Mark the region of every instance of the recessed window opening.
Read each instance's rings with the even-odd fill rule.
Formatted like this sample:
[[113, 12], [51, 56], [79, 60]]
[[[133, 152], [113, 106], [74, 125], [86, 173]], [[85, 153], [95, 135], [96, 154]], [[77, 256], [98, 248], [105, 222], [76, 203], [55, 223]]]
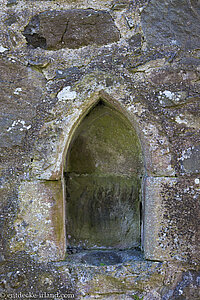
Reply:
[[123, 249], [121, 250], [136, 248], [141, 246], [141, 226], [142, 219], [141, 214], [142, 210], [141, 205], [141, 181], [143, 169], [143, 165], [141, 147], [135, 130], [123, 114], [100, 99], [95, 107], [91, 109], [82, 121], [76, 130], [70, 144], [67, 155], [64, 177], [65, 178], [66, 200], [66, 235], [67, 247], [80, 249]]

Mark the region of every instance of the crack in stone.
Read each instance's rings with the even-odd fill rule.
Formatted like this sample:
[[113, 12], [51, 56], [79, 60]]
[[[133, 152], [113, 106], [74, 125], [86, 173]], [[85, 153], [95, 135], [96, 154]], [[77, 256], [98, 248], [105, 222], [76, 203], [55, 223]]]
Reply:
[[68, 28], [69, 22], [69, 20], [66, 25], [65, 29], [61, 37], [60, 43], [63, 44], [64, 44], [64, 39], [63, 41], [64, 37], [65, 33], [66, 34]]

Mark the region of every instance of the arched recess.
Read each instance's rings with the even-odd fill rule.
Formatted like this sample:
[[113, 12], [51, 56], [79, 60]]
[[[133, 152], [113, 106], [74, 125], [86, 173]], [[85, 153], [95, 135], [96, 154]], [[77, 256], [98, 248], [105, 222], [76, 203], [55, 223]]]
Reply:
[[141, 246], [141, 225], [142, 227], [141, 204], [142, 200], [141, 194], [142, 176], [144, 172], [144, 166], [142, 152], [140, 142], [135, 129], [126, 116], [124, 115], [119, 106], [100, 95], [91, 105], [87, 110], [73, 130], [71, 137], [66, 149], [63, 170], [65, 213], [66, 235], [66, 241], [67, 247], [73, 248], [97, 249], [101, 248], [108, 249], [112, 248], [127, 249]]

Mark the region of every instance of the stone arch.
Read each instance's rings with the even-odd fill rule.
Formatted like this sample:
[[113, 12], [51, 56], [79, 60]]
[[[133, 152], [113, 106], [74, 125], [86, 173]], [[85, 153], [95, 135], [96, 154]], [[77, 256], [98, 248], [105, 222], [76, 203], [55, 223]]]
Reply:
[[148, 167], [147, 166], [148, 162], [151, 158], [149, 153], [149, 149], [145, 146], [146, 142], [146, 138], [142, 131], [141, 125], [138, 124], [138, 120], [134, 116], [134, 115], [127, 110], [117, 99], [115, 99], [103, 90], [100, 90], [87, 99], [80, 109], [81, 113], [74, 120], [63, 146], [62, 155], [62, 159], [59, 163], [59, 167], [58, 178], [63, 177], [63, 174], [65, 171], [66, 162], [68, 149], [76, 130], [83, 120], [92, 109], [97, 105], [99, 101], [103, 101], [107, 106], [113, 109], [123, 116], [124, 119], [126, 119], [126, 122], [129, 122], [136, 132], [141, 145], [143, 156], [145, 171]]
[[144, 165], [142, 149], [136, 129], [127, 117], [125, 112], [119, 103], [102, 92], [86, 107], [84, 112], [77, 121], [72, 130], [65, 149], [63, 164], [63, 197], [65, 204], [66, 239], [68, 247], [103, 248], [116, 248], [125, 249], [141, 246], [142, 219], [141, 214], [142, 198], [141, 194], [142, 184], [142, 177], [144, 174]]
[[[32, 170], [32, 177], [22, 182], [19, 188], [19, 198], [20, 208], [18, 217], [15, 222], [15, 226], [17, 234], [12, 241], [12, 251], [16, 251], [20, 248], [30, 253], [38, 256], [41, 260], [52, 261], [64, 259], [66, 251], [65, 212], [65, 177], [67, 154], [71, 143], [76, 135], [77, 129], [86, 116], [97, 104], [100, 100], [104, 102], [108, 108], [113, 110], [135, 130], [135, 133], [140, 141], [143, 157], [144, 174], [142, 183], [143, 193], [144, 224], [141, 228], [144, 233], [141, 234], [142, 238], [141, 244], [144, 249], [145, 258], [149, 259], [158, 260], [169, 259], [169, 255], [167, 250], [163, 250], [159, 237], [160, 231], [160, 225], [163, 219], [162, 199], [161, 194], [163, 185], [174, 183], [174, 170], [171, 164], [171, 155], [169, 149], [169, 143], [166, 136], [159, 130], [159, 125], [151, 121], [145, 119], [141, 114], [142, 109], [137, 107], [137, 103], [132, 103], [128, 106], [122, 104], [119, 98], [114, 99], [102, 90], [84, 101], [79, 108], [74, 109], [73, 115], [66, 119], [66, 112], [63, 111], [63, 121], [62, 125], [63, 131], [58, 137], [58, 141], [54, 142], [55, 148], [49, 147], [49, 139], [45, 143], [49, 155], [46, 155], [46, 165], [50, 166], [47, 169], [44, 164], [38, 164], [35, 160]], [[24, 235], [24, 231], [20, 225], [23, 221], [29, 224], [26, 228], [26, 238]], [[28, 242], [21, 245], [18, 236]], [[24, 210], [23, 207], [29, 202], [28, 209]], [[38, 211], [43, 213], [38, 219]], [[36, 232], [39, 232], [39, 244]], [[34, 245], [34, 251], [32, 246], [30, 245]]]

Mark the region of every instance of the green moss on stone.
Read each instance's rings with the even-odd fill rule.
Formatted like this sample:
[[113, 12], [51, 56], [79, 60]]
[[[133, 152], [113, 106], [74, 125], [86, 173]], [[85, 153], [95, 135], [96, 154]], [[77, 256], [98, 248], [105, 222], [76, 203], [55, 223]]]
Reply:
[[120, 113], [108, 106], [101, 99], [98, 104], [91, 110], [79, 126], [72, 140], [68, 154], [66, 178], [66, 210], [67, 224], [66, 230], [69, 237], [68, 242], [71, 246], [82, 246], [87, 248], [94, 247], [103, 247], [128, 248], [140, 246], [140, 176], [142, 172], [142, 156], [140, 144], [136, 133], [126, 118]]

